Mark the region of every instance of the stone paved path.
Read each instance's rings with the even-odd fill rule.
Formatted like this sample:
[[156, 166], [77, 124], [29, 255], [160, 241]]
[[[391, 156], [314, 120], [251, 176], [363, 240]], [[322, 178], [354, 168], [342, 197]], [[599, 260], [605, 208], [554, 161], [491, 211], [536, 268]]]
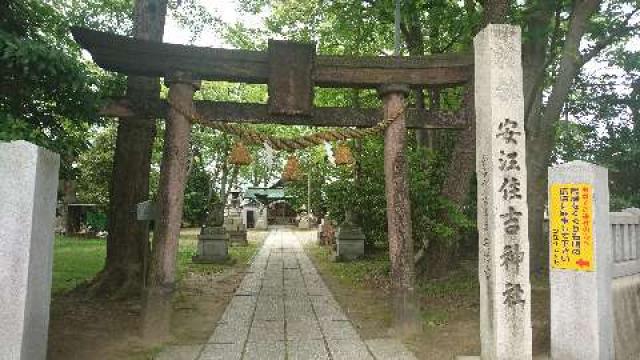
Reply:
[[417, 359], [401, 343], [392, 339], [379, 339], [363, 341], [354, 327], [333, 297], [302, 248], [302, 244], [293, 231], [285, 228], [272, 229], [215, 329], [207, 344], [169, 347], [159, 355], [158, 359], [219, 360], [283, 359], [294, 360], [320, 359], [348, 360]]

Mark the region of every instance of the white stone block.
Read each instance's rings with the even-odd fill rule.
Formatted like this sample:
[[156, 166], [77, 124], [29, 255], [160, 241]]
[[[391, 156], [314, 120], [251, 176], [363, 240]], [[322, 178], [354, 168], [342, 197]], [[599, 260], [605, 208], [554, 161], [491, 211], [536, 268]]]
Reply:
[[0, 143], [0, 284], [2, 288], [0, 297], [0, 359], [40, 360], [46, 358], [52, 271], [52, 257], [55, 215], [58, 181], [59, 159], [58, 155], [24, 141], [16, 141], [9, 143]]
[[[592, 215], [593, 271], [558, 269], [552, 266], [550, 270], [551, 321], [551, 358], [559, 360], [607, 360], [614, 359], [613, 334], [612, 285], [612, 242], [610, 237], [608, 175], [607, 169], [581, 161], [572, 161], [549, 169], [549, 190], [555, 184], [590, 184], [592, 188]], [[553, 261], [553, 247], [550, 245], [550, 257]], [[550, 214], [550, 219], [555, 215]]]
[[531, 309], [531, 294], [529, 276], [529, 256], [526, 161], [520, 28], [510, 25], [490, 24], [474, 38], [475, 74], [476, 144], [476, 166], [478, 177], [478, 210], [481, 350], [481, 359], [513, 360], [511, 359], [532, 359]]

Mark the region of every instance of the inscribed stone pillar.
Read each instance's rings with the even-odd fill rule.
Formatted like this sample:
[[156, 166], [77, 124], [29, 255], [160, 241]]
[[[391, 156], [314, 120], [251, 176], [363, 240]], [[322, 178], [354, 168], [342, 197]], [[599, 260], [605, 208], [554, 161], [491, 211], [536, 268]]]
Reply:
[[608, 176], [607, 169], [581, 161], [572, 161], [549, 169], [549, 232], [550, 240], [551, 358], [558, 360], [614, 360], [612, 290], [612, 240], [610, 234]]
[[0, 143], [0, 236], [0, 303], [0, 359], [42, 360], [46, 358], [51, 286], [53, 240], [58, 179], [59, 157], [54, 153], [24, 141], [16, 141], [9, 143]]
[[529, 255], [525, 142], [520, 30], [517, 26], [490, 24], [474, 38], [475, 60], [476, 148], [476, 168], [478, 180], [478, 201], [479, 261], [481, 352], [481, 359], [532, 359], [531, 316], [530, 312], [531, 296], [529, 276]]
[[[181, 226], [184, 201], [184, 192], [186, 184], [190, 134], [191, 127], [190, 120], [182, 112], [172, 107], [167, 118], [165, 131], [163, 155], [160, 173], [157, 216], [154, 238], [152, 263], [151, 286], [159, 286], [171, 288], [175, 282], [176, 257]], [[189, 74], [177, 73], [166, 82], [170, 86], [169, 97], [170, 102], [184, 111], [193, 112], [193, 95], [199, 85], [192, 80]]]

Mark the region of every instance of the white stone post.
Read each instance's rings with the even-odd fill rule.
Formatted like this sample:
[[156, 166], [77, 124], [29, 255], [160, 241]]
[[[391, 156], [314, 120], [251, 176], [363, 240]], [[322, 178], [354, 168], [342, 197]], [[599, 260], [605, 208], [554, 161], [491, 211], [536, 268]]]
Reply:
[[479, 258], [481, 353], [481, 359], [527, 360], [532, 358], [532, 342], [530, 304], [529, 257], [526, 162], [520, 30], [517, 26], [490, 24], [474, 38], [475, 64], [476, 150], [476, 165], [478, 180], [478, 202]]
[[612, 290], [612, 242], [610, 237], [608, 175], [607, 169], [581, 161], [572, 161], [549, 169], [549, 206], [551, 329], [551, 358], [557, 360], [614, 360]]
[[0, 359], [41, 360], [46, 358], [52, 271], [52, 257], [55, 215], [58, 181], [59, 159], [58, 155], [24, 141], [16, 141], [8, 143], [0, 143], [0, 283], [2, 287], [0, 291]]

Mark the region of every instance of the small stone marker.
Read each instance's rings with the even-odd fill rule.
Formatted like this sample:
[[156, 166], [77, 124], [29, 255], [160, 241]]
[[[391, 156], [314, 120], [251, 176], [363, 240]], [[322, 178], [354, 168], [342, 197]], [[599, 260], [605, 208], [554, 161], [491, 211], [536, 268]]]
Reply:
[[193, 263], [214, 263], [226, 261], [229, 257], [228, 250], [229, 235], [223, 227], [224, 217], [224, 207], [219, 204], [213, 205], [199, 236], [198, 235], [197, 255], [192, 257]]
[[344, 222], [340, 226], [336, 234], [336, 243], [337, 253], [336, 255], [339, 260], [354, 260], [364, 255], [364, 250], [365, 236], [360, 227], [356, 224], [351, 212], [347, 211]]
[[195, 263], [214, 263], [226, 261], [229, 257], [228, 252], [228, 248], [229, 236], [222, 226], [216, 227], [204, 227], [198, 237], [197, 255], [192, 257], [192, 261]]
[[478, 211], [481, 349], [481, 359], [532, 359], [532, 339], [530, 306], [529, 255], [525, 141], [520, 29], [514, 25], [490, 24], [474, 38], [475, 60], [476, 155], [476, 166], [478, 177]]
[[298, 224], [298, 228], [306, 230], [310, 228], [310, 217], [308, 214], [304, 213], [300, 215]]
[[257, 230], [264, 230], [268, 229], [268, 227], [267, 208], [263, 206], [261, 206], [256, 213], [257, 217], [256, 224], [254, 228]]
[[610, 237], [608, 175], [607, 169], [581, 161], [572, 161], [549, 169], [550, 266], [551, 330], [551, 359], [609, 360], [614, 359], [612, 291], [612, 242]]
[[59, 159], [58, 155], [24, 141], [16, 141], [8, 143], [0, 143], [0, 254], [0, 283], [2, 287], [0, 297], [0, 359], [42, 360], [46, 359], [52, 273], [54, 225], [58, 182]]
[[229, 236], [230, 245], [247, 246], [248, 244], [247, 231], [246, 226], [243, 222], [240, 210], [236, 209], [229, 209], [229, 215], [224, 221], [224, 228]]

